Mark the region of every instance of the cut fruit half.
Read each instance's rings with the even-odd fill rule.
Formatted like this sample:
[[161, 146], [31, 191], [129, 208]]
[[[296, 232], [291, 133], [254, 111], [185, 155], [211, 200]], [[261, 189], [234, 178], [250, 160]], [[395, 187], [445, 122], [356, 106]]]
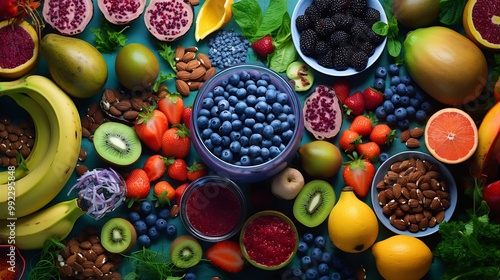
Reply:
[[232, 12], [231, 7], [234, 1], [232, 0], [208, 0], [203, 3], [200, 9], [196, 19], [195, 37], [196, 41], [200, 41], [206, 37], [210, 34], [216, 31], [227, 24], [231, 20], [232, 16]]
[[119, 166], [127, 166], [132, 164], [138, 160], [142, 152], [142, 148], [140, 140], [133, 128], [124, 124], [115, 122], [105, 122], [98, 127], [94, 133], [93, 143], [97, 154], [103, 159], [109, 163]]
[[468, 38], [478, 45], [480, 47], [490, 50], [500, 50], [500, 5], [498, 5], [498, 0], [469, 0], [465, 6], [462, 19], [463, 21], [464, 30]]
[[189, 268], [194, 266], [199, 263], [202, 257], [203, 251], [201, 246], [199, 242], [193, 237], [189, 235], [180, 235], [172, 242], [170, 250], [170, 257], [172, 262], [176, 267], [181, 268]]
[[478, 130], [476, 125], [472, 118], [465, 112], [459, 109], [453, 108], [444, 108], [433, 114], [427, 121], [424, 134], [425, 144], [430, 153], [441, 162], [449, 164], [457, 164], [465, 161], [471, 157], [477, 149], [478, 143]]
[[37, 64], [39, 56], [39, 39], [36, 31], [30, 23], [23, 21], [17, 24], [12, 21], [5, 20], [0, 23], [0, 40], [3, 44], [0, 44], [0, 77], [11, 79], [16, 79], [21, 77], [31, 71]]
[[103, 226], [101, 232], [101, 242], [103, 247], [108, 251], [112, 253], [124, 253], [131, 249], [136, 243], [137, 234], [135, 229], [131, 222], [123, 218], [115, 217], [107, 221]]

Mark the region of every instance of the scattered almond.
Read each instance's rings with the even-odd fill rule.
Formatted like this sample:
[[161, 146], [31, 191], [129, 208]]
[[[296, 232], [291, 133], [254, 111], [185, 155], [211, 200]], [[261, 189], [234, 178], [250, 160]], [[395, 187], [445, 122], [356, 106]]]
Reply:
[[422, 128], [418, 127], [415, 127], [410, 130], [410, 136], [414, 138], [419, 138], [424, 134], [424, 130]]
[[410, 137], [411, 138], [407, 139], [406, 144], [405, 142], [406, 147], [411, 148], [416, 148], [420, 147], [420, 141], [418, 139]]
[[401, 132], [400, 137], [400, 141], [403, 143], [407, 141], [410, 137], [410, 130], [405, 130]]

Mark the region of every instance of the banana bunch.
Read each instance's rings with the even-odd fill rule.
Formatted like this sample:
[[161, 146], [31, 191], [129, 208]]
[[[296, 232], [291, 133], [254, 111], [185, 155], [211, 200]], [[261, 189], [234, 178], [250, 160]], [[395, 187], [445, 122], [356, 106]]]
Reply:
[[[62, 189], [68, 181], [76, 165], [82, 141], [80, 116], [75, 104], [67, 94], [48, 78], [36, 75], [31, 75], [16, 81], [0, 82], [0, 96], [10, 96], [18, 105], [26, 110], [32, 118], [35, 126], [36, 139], [30, 154], [26, 160], [29, 171], [22, 171], [20, 167], [0, 172], [0, 220], [24, 217], [39, 210], [49, 203]], [[52, 216], [53, 220], [58, 216]]]
[[79, 207], [77, 198], [61, 202], [16, 220], [0, 220], [0, 244], [9, 244], [17, 246], [20, 250], [35, 250], [43, 248], [44, 242], [49, 238], [55, 238], [60, 241], [67, 237], [73, 228], [73, 226], [77, 219], [82, 216], [85, 212]]

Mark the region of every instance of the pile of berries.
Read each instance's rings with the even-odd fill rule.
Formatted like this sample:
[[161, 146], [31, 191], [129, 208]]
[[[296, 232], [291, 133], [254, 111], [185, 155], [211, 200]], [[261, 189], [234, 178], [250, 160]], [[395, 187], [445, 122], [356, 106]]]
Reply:
[[168, 222], [170, 215], [170, 209], [166, 207], [159, 208], [155, 208], [153, 200], [145, 200], [140, 202], [138, 210], [129, 212], [129, 221], [133, 224], [138, 236], [137, 241], [139, 245], [144, 247], [149, 248], [153, 242], [159, 239], [163, 233], [168, 238], [174, 238], [177, 234], [177, 228], [175, 224]]
[[[375, 74], [375, 78], [373, 84], [373, 88], [383, 93], [384, 97], [384, 102], [375, 109], [375, 115], [379, 121], [385, 121], [389, 126], [398, 128], [402, 131], [408, 129], [411, 121], [416, 121], [421, 124], [425, 123], [432, 108], [427, 96], [418, 86], [414, 84], [410, 76], [406, 75], [400, 75], [400, 70], [397, 64], [390, 64], [388, 68], [381, 66], [376, 69]], [[386, 79], [390, 79], [389, 87], [386, 88]]]
[[306, 8], [304, 14], [297, 17], [295, 22], [297, 29], [300, 33], [300, 49], [303, 54], [316, 59], [318, 64], [326, 68], [332, 68], [339, 71], [343, 71], [350, 67], [360, 71], [367, 67], [369, 57], [373, 55], [375, 48], [383, 41], [385, 37], [377, 34], [372, 30], [372, 25], [376, 22], [380, 20], [380, 12], [374, 8], [368, 7], [367, 0], [353, 0], [349, 1], [337, 0], [314, 0], [310, 6]]
[[320, 235], [316, 236], [311, 233], [305, 233], [299, 242], [297, 251], [297, 255], [300, 259], [300, 264], [283, 272], [282, 279], [328, 280], [337, 279], [354, 279], [355, 275], [355, 269], [339, 256], [334, 256], [331, 242], [327, 241], [325, 237]]

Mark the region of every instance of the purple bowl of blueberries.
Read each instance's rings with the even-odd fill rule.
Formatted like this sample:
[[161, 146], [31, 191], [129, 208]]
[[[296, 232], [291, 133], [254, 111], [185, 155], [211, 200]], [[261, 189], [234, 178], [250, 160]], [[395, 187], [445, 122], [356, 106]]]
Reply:
[[240, 64], [222, 70], [205, 82], [194, 100], [191, 129], [192, 143], [200, 158], [211, 170], [236, 182], [243, 183], [249, 183], [266, 180], [279, 172], [287, 166], [295, 156], [303, 136], [303, 120], [301, 103], [296, 93], [288, 81], [272, 70], [257, 64]]

